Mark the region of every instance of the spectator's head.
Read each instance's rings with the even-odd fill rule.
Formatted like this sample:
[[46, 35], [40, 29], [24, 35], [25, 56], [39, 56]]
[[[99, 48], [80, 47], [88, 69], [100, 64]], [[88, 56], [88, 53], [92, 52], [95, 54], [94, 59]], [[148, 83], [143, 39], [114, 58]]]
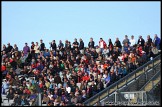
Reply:
[[156, 33], [154, 36], [154, 38], [157, 38], [158, 37]]
[[119, 41], [119, 38], [116, 38], [116, 41]]
[[148, 40], [150, 37], [150, 35], [148, 35], [147, 38]]
[[41, 38], [40, 43], [43, 43], [43, 40]]
[[77, 40], [75, 37], [74, 41], [76, 42]]
[[100, 41], [103, 41], [103, 38], [100, 38]]
[[134, 39], [134, 35], [133, 36], [132, 34], [131, 39]]
[[79, 40], [80, 42], [83, 41], [81, 38]]
[[9, 48], [10, 44], [10, 43], [7, 44]]
[[140, 34], [139, 39], [142, 39], [142, 36]]
[[25, 47], [26, 46], [29, 44], [25, 43]]
[[129, 38], [127, 37], [129, 36], [125, 35], [125, 39]]
[[31, 44], [33, 45], [34, 43], [32, 40]]
[[91, 43], [93, 40], [92, 36], [90, 39]]
[[36, 45], [38, 45], [38, 42], [36, 42]]

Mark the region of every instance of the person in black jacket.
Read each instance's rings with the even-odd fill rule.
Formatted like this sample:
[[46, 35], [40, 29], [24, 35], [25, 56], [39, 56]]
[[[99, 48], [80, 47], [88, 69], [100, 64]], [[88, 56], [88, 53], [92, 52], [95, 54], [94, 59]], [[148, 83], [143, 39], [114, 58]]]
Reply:
[[152, 37], [151, 39], [149, 34], [147, 37], [147, 42], [148, 46], [151, 46], [152, 41]]
[[136, 44], [138, 44], [143, 47], [144, 47], [145, 40], [141, 37], [143, 36], [139, 36], [138, 43]]
[[79, 44], [76, 38], [75, 37], [73, 44], [73, 51], [74, 49], [79, 47]]
[[84, 47], [84, 43], [82, 39], [80, 37], [80, 41], [79, 39], [80, 42], [79, 47], [80, 52], [83, 54], [84, 54], [83, 51]]
[[93, 38], [90, 38], [90, 42], [88, 44], [89, 49], [90, 48], [94, 48], [95, 42], [94, 44]]
[[114, 46], [118, 47], [118, 48], [120, 52], [122, 48], [121, 41], [120, 43], [119, 38], [116, 38], [116, 40], [114, 44]]
[[56, 48], [57, 48], [55, 40], [53, 40], [51, 44], [52, 51], [53, 50], [57, 51], [56, 50]]
[[43, 51], [44, 53], [45, 49], [45, 43], [44, 45], [42, 38], [40, 41], [40, 51]]
[[10, 44], [11, 43], [6, 44], [8, 45], [6, 49], [6, 55], [9, 51], [10, 53], [13, 48]]

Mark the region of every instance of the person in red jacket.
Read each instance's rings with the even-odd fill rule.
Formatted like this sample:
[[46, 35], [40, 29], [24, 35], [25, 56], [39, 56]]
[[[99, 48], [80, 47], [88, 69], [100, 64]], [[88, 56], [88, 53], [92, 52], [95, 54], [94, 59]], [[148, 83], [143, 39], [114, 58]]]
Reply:
[[101, 54], [103, 51], [103, 49], [105, 49], [107, 45], [105, 41], [101, 38], [100, 37], [99, 46], [101, 50]]

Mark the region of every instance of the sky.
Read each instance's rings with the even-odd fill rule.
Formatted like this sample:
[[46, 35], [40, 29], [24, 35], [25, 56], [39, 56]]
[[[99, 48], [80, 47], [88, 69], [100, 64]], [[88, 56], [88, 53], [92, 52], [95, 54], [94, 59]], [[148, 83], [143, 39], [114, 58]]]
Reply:
[[125, 35], [128, 35], [129, 39], [133, 34], [137, 42], [139, 35], [141, 35], [146, 40], [148, 34], [153, 38], [156, 33], [160, 38], [161, 34], [160, 30], [161, 28], [161, 18], [160, 11], [161, 7], [160, 2], [107, 2], [109, 1], [101, 2], [41, 2], [11, 2], [3, 1], [1, 5], [1, 13], [2, 17], [1, 22], [2, 22], [1, 27], [2, 31], [1, 38], [2, 44], [8, 45], [7, 44], [9, 41], [12, 46], [16, 43], [20, 50], [22, 50], [26, 41], [30, 47], [32, 42], [39, 42], [40, 45], [40, 39], [42, 39], [45, 44], [46, 48], [50, 48], [49, 42], [55, 39], [58, 46], [59, 40], [63, 40], [63, 44], [67, 40], [74, 42], [75, 37], [79, 42], [79, 38], [83, 39], [85, 46], [87, 46], [89, 41], [91, 37], [94, 39], [95, 45], [98, 45], [99, 39], [102, 37], [107, 44], [110, 37], [114, 44], [116, 37], [118, 37], [120, 41], [123, 41]]

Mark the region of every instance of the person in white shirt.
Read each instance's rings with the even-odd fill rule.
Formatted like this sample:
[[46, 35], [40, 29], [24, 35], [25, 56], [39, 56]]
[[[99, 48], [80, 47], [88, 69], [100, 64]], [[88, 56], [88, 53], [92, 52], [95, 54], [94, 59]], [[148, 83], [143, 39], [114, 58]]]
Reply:
[[71, 86], [70, 88], [68, 84], [67, 83], [65, 91], [66, 90], [69, 94], [71, 91]]
[[36, 59], [37, 57], [40, 52], [38, 43], [37, 41], [35, 46], [34, 47], [36, 57], [35, 55]]
[[135, 40], [133, 35], [132, 34], [130, 41], [130, 45], [131, 47], [135, 45], [136, 44], [136, 40]]

